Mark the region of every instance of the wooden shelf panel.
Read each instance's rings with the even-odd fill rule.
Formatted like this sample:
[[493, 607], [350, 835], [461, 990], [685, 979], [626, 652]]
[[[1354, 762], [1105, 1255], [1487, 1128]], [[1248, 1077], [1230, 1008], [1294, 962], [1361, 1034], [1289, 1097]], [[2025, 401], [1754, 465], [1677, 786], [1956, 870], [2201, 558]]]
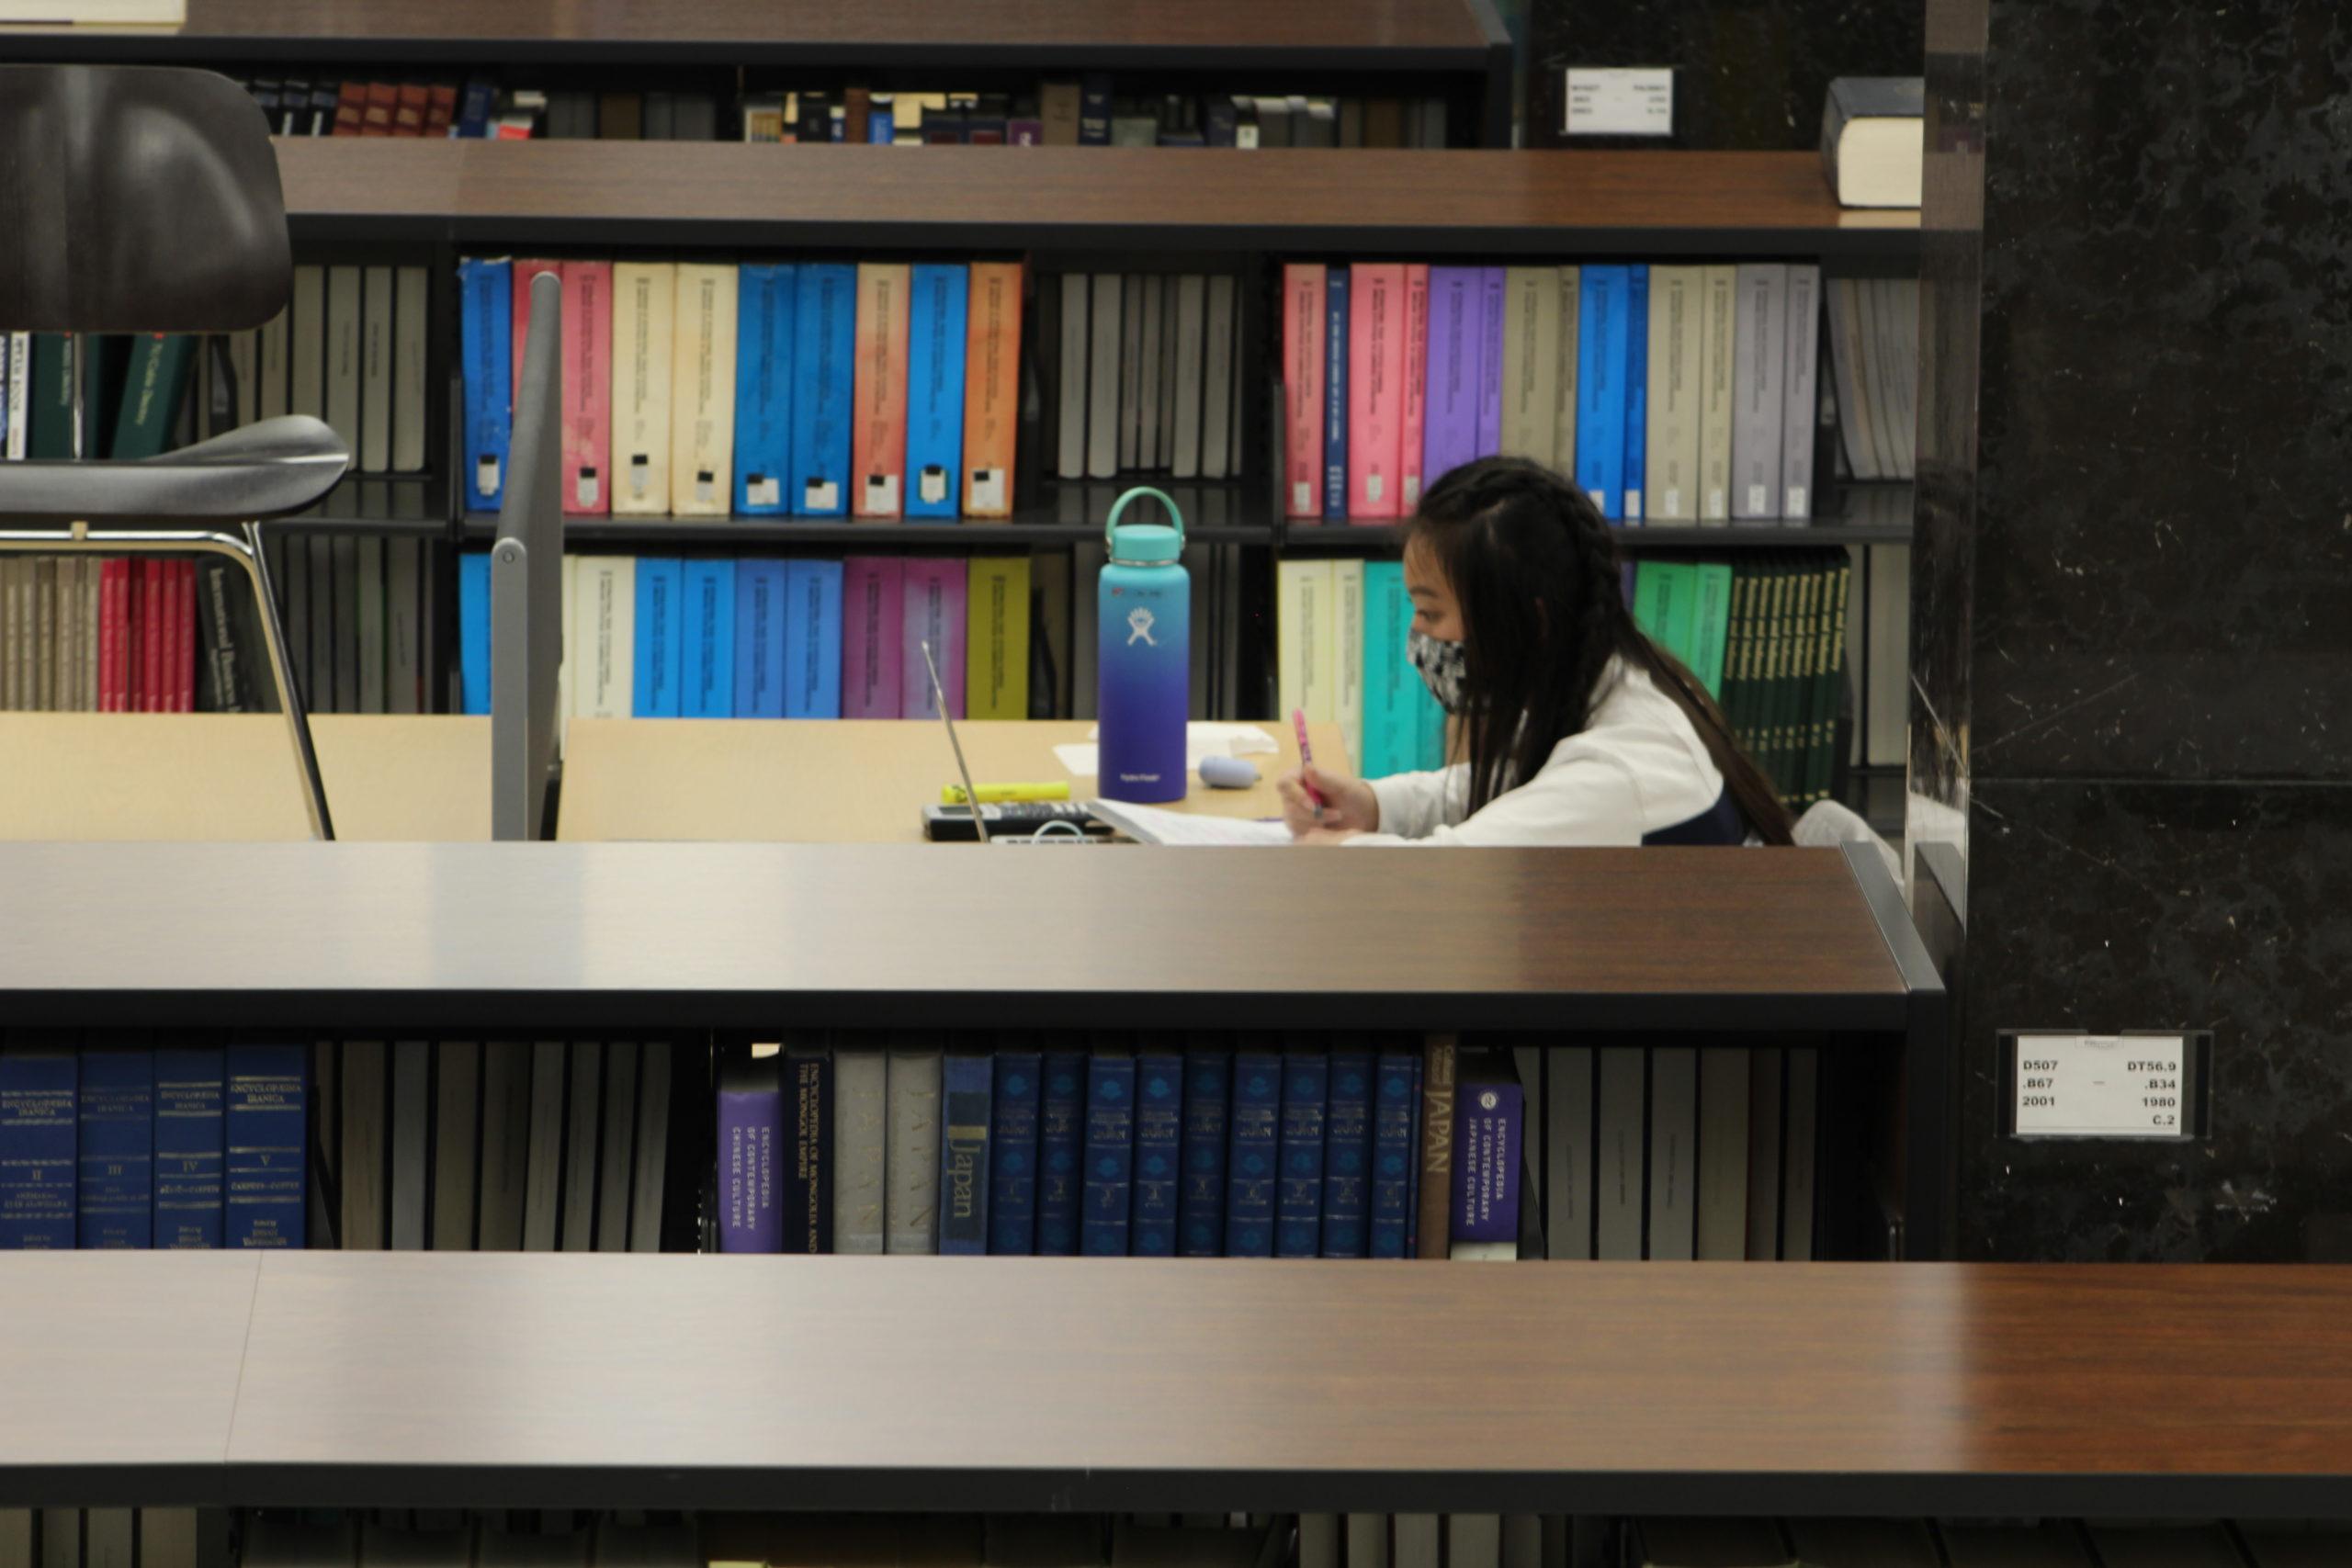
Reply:
[[1257, 67], [1329, 72], [1375, 70], [1483, 72], [1497, 43], [1466, 0], [1001, 0], [944, 6], [922, 0], [190, 0], [182, 28], [0, 28], [0, 50], [15, 59], [274, 62], [630, 64], [1116, 67], [1199, 69]]
[[43, 1416], [0, 1437], [0, 1504], [130, 1504], [218, 1499], [246, 1506], [1773, 1513], [2331, 1517], [2352, 1478], [2352, 1275], [2322, 1267], [1535, 1264], [1486, 1269], [1311, 1261], [650, 1257], [564, 1254], [14, 1255], [0, 1264], [10, 1390]]
[[1917, 214], [1846, 211], [1832, 201], [1815, 154], [1792, 152], [1565, 152], [1533, 157], [1504, 152], [1303, 151], [762, 145], [668, 142], [415, 141], [368, 138], [292, 138], [277, 141], [290, 221], [298, 242], [444, 240], [462, 244], [995, 249], [1092, 247], [1443, 255], [1917, 255]]
[[[1901, 1032], [1936, 983], [1922, 963], [1900, 966], [1874, 893], [1836, 851], [1713, 852], [1682, 849], [1469, 852], [1399, 861], [1410, 849], [1322, 855], [1136, 849], [1067, 854], [933, 845], [701, 844], [18, 844], [0, 846], [0, 1017], [15, 1024], [470, 1028], [962, 1027], [1424, 1029], [1602, 1027]], [[1030, 935], [1020, 943], [957, 937], [1010, 924]]]

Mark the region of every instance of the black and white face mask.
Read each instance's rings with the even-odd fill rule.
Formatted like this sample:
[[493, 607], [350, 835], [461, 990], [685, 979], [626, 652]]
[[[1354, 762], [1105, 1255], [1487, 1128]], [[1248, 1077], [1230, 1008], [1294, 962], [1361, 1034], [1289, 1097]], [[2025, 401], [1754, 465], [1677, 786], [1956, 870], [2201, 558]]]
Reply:
[[1417, 630], [1408, 631], [1408, 659], [1441, 707], [1450, 715], [1461, 712], [1466, 661], [1463, 641], [1441, 641]]

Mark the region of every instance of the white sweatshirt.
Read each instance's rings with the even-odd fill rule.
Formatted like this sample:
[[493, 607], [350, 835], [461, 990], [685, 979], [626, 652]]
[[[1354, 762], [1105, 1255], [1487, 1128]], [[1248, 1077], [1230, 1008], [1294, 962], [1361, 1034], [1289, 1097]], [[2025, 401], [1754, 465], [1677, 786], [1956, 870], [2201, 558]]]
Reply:
[[1682, 707], [1656, 687], [1646, 671], [1614, 660], [1603, 676], [1605, 694], [1585, 731], [1559, 742], [1534, 778], [1498, 796], [1475, 815], [1466, 815], [1470, 773], [1466, 764], [1370, 781], [1380, 807], [1380, 830], [1347, 840], [1351, 845], [1443, 844], [1473, 846], [1634, 846], [1648, 842], [1740, 842], [1746, 834], [1719, 773]]

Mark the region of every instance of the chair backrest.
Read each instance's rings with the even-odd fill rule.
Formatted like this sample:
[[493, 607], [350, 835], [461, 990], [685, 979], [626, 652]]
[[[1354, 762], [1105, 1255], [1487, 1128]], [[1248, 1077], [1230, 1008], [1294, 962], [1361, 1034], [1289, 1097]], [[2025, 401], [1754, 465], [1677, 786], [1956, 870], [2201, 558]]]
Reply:
[[290, 289], [291, 263], [281, 185], [266, 118], [249, 94], [224, 76], [197, 70], [118, 66], [0, 65], [0, 330], [59, 333], [224, 333], [258, 327], [283, 309]]

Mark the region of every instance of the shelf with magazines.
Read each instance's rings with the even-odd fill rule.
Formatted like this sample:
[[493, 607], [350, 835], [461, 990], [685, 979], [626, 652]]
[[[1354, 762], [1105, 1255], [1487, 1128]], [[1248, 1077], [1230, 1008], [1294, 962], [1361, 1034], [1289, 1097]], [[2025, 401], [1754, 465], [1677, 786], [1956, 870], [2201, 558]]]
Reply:
[[9, 50], [15, 59], [213, 65], [270, 73], [315, 75], [322, 66], [371, 74], [472, 80], [483, 69], [536, 85], [567, 79], [629, 93], [686, 78], [718, 87], [743, 72], [910, 85], [928, 73], [943, 85], [1036, 86], [1036, 73], [1117, 73], [1111, 85], [1123, 94], [1189, 86], [1211, 92], [1438, 94], [1474, 141], [1509, 143], [1511, 68], [1510, 37], [1486, 0], [1307, 0], [1271, 10], [1245, 0], [1209, 0], [1173, 8], [1142, 0], [1035, 0], [944, 13], [918, 0], [888, 0], [845, 7], [813, 0], [633, 0], [599, 6], [593, 28], [561, 0], [190, 0], [182, 28], [11, 28]]
[[[29, 1257], [0, 1275], [13, 1332], [0, 1354], [31, 1408], [75, 1412], [0, 1431], [0, 1504], [128, 1505], [166, 1500], [287, 1508], [808, 1508], [925, 1512], [1305, 1510], [1482, 1514], [2135, 1519], [2093, 1530], [2105, 1556], [2053, 1551], [2044, 1532], [2022, 1529], [2019, 1554], [1994, 1553], [1980, 1522], [1955, 1564], [2340, 1562], [2342, 1536], [2265, 1532], [2249, 1558], [2209, 1525], [2205, 1551], [2166, 1555], [2150, 1521], [2340, 1518], [2346, 1466], [2340, 1380], [2312, 1371], [2352, 1353], [2343, 1285], [2324, 1268], [1841, 1266], [1751, 1270], [1736, 1292], [1709, 1266], [1528, 1265], [1515, 1269], [1275, 1269], [1244, 1264], [790, 1260], [713, 1269], [628, 1258], [289, 1255], [196, 1258]], [[1807, 1553], [1806, 1561], [1910, 1567], [1946, 1561], [1928, 1552]], [[1635, 1558], [1659, 1563], [1786, 1562], [1786, 1554]], [[994, 1401], [941, 1401], [941, 1389], [986, 1389]], [[2056, 1365], [2050, 1338], [2086, 1320]]]

